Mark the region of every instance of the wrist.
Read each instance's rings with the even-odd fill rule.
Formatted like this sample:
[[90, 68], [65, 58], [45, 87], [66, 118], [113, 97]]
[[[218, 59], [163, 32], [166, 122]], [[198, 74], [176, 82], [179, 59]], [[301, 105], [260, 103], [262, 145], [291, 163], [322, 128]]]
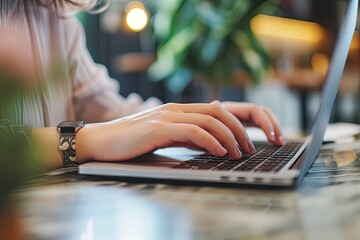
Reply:
[[96, 136], [92, 133], [96, 130], [88, 124], [86, 124], [82, 129], [77, 132], [76, 137], [76, 148], [77, 162], [80, 164], [94, 159], [94, 152], [95, 146], [92, 144], [93, 136]]

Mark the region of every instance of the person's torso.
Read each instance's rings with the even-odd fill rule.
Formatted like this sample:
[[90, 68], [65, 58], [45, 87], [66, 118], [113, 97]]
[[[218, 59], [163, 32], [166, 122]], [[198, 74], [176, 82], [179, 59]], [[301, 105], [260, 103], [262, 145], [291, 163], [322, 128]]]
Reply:
[[61, 22], [52, 10], [37, 6], [34, 1], [20, 0], [0, 0], [0, 27], [7, 28], [15, 28], [21, 31], [24, 40], [28, 47], [37, 69], [39, 69], [38, 79], [40, 83], [34, 87], [30, 87], [23, 91], [21, 95], [15, 97], [11, 102], [10, 110], [8, 105], [5, 109], [13, 122], [21, 124], [29, 124], [35, 127], [40, 127], [55, 126], [62, 120], [74, 120], [74, 109], [72, 95], [72, 83], [69, 77], [69, 67], [66, 54], [67, 54], [66, 46], [63, 40], [66, 33]]

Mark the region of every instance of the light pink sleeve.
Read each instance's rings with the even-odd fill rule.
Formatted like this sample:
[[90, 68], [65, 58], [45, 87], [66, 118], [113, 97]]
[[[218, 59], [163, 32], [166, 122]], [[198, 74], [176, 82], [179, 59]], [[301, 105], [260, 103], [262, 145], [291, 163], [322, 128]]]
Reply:
[[118, 94], [119, 90], [119, 85], [117, 81], [109, 77], [106, 67], [95, 63], [90, 55], [85, 43], [85, 36], [83, 28], [76, 18], [64, 19], [64, 32], [66, 35], [66, 44], [65, 48], [67, 52], [70, 74], [73, 86], [73, 98], [75, 106], [76, 117], [87, 122], [96, 122], [109, 120], [129, 115], [148, 108], [161, 104], [161, 101], [156, 98], [150, 98], [144, 102], [140, 96], [134, 93], [129, 95], [126, 99]]

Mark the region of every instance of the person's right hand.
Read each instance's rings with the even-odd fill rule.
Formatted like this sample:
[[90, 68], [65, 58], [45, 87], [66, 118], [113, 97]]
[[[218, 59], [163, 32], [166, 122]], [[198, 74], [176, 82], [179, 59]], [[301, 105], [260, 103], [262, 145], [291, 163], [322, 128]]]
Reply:
[[232, 158], [237, 159], [241, 157], [240, 149], [246, 153], [252, 153], [255, 149], [244, 128], [240, 121], [217, 101], [209, 104], [167, 104], [153, 108], [143, 112], [113, 121], [97, 124], [89, 124], [79, 131], [76, 138], [78, 161], [87, 160], [95, 160], [114, 161], [130, 159], [160, 148], [171, 146], [184, 146], [191, 147], [196, 146], [218, 156], [222, 156], [228, 153]]

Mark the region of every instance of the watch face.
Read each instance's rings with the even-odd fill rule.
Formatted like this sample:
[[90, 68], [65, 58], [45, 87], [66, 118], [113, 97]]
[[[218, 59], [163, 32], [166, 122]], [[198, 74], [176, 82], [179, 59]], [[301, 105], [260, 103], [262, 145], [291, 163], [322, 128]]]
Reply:
[[59, 131], [60, 132], [64, 133], [66, 132], [73, 133], [75, 132], [84, 126], [84, 121], [63, 121], [57, 126]]
[[84, 124], [83, 121], [65, 121], [61, 122], [58, 126], [59, 127], [78, 127]]

